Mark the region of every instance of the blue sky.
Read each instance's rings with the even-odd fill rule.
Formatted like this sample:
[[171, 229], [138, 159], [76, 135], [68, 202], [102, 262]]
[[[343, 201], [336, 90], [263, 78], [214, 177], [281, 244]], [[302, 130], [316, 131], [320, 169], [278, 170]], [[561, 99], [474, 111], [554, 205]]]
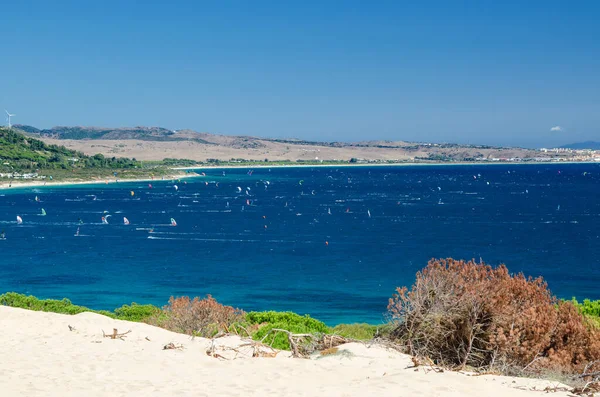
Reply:
[[218, 133], [349, 141], [376, 139], [471, 143], [522, 146], [547, 146], [600, 138], [600, 2], [596, 1], [353, 1], [144, 1], [22, 1], [3, 3], [0, 30], [2, 44], [0, 106], [18, 115], [12, 121], [45, 128], [57, 125], [131, 126], [144, 125]]

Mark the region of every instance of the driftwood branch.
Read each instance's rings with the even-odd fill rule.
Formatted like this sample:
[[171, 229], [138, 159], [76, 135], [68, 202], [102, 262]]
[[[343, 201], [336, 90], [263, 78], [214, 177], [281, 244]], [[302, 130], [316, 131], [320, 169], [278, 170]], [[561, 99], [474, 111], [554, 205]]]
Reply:
[[163, 350], [172, 350], [176, 349], [179, 350], [183, 350], [183, 345], [179, 344], [177, 345], [171, 342], [166, 345], [164, 345]]
[[289, 331], [283, 329], [273, 328], [268, 332], [281, 332], [286, 334], [288, 338], [288, 342], [289, 342], [293, 357], [302, 357], [299, 351], [298, 345], [295, 339], [311, 338], [315, 338], [315, 335], [311, 334], [294, 334]]
[[119, 339], [124, 340], [127, 334], [131, 333], [132, 331], [130, 330], [126, 332], [122, 333], [118, 333], [118, 331], [115, 327], [112, 334], [106, 334], [102, 329], [103, 337], [104, 337], [112, 339]]
[[581, 374], [575, 377], [576, 379], [588, 377], [596, 377], [600, 376], [600, 371], [597, 372], [587, 373], [585, 373]]

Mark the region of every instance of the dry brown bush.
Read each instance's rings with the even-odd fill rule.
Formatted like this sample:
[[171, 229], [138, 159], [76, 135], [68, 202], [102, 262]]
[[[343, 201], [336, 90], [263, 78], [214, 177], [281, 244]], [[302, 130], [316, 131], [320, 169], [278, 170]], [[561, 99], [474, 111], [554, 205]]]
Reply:
[[203, 299], [196, 297], [193, 300], [186, 296], [177, 298], [171, 297], [168, 304], [163, 309], [161, 313], [153, 317], [149, 322], [153, 324], [173, 331], [196, 336], [211, 337], [220, 332], [228, 332], [232, 324], [243, 321], [245, 313], [242, 310], [220, 304], [211, 295], [207, 295], [207, 297]]
[[551, 294], [542, 278], [527, 278], [522, 274], [511, 275], [504, 265], [494, 268], [483, 263], [467, 262], [450, 259], [430, 260], [426, 268], [417, 273], [416, 282], [409, 291], [406, 287], [396, 289], [397, 293], [389, 300], [388, 311], [396, 327], [391, 337], [404, 343], [412, 355], [430, 357], [438, 364], [459, 368], [470, 367], [500, 370], [506, 373], [515, 369], [540, 370], [550, 369], [565, 372], [581, 371], [587, 362], [600, 359], [600, 332], [589, 324], [570, 302], [560, 302]]

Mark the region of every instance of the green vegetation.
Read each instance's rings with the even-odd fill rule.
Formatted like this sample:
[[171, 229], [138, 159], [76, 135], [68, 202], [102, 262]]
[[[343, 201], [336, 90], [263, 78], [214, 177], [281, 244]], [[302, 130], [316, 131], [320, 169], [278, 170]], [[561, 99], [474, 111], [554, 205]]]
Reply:
[[124, 305], [114, 310], [114, 314], [115, 318], [122, 320], [137, 322], [144, 322], [150, 318], [161, 314], [161, 309], [153, 305], [148, 304], [142, 305], [135, 303], [130, 304], [132, 305]]
[[363, 323], [356, 323], [352, 324], [339, 324], [332, 328], [332, 333], [351, 339], [362, 340], [370, 340], [377, 336], [383, 336], [388, 335], [391, 331], [391, 327], [388, 325], [383, 325], [379, 326]]
[[196, 161], [187, 159], [165, 158], [164, 158], [162, 162], [163, 165], [167, 166], [188, 167], [197, 165], [199, 163]]
[[[146, 164], [134, 159], [115, 157], [106, 157], [101, 154], [88, 156], [80, 152], [68, 149], [63, 146], [49, 145], [38, 139], [32, 138], [12, 129], [0, 128], [0, 174], [5, 174], [1, 178], [19, 179], [27, 175], [27, 179], [78, 180], [92, 180], [97, 178], [116, 177], [120, 179], [135, 178], [147, 178], [151, 176], [163, 176], [169, 174], [170, 170], [165, 166], [176, 165], [166, 161]], [[196, 162], [176, 160], [177, 165], [189, 165]]]
[[14, 130], [0, 128], [0, 170], [7, 172], [19, 172], [46, 169], [106, 168], [115, 169], [127, 169], [141, 167], [140, 163], [134, 159], [112, 157], [108, 159], [101, 154], [87, 156], [82, 153], [68, 149], [63, 146], [49, 145], [40, 140], [28, 137]]
[[[300, 334], [328, 334], [332, 332], [326, 324], [307, 315], [303, 316], [292, 312], [283, 312], [268, 311], [264, 312], [251, 312], [246, 315], [246, 319], [249, 324], [259, 326], [258, 330], [252, 334], [253, 340], [261, 340], [273, 329], [281, 329]], [[286, 335], [282, 333], [272, 333], [272, 337], [269, 335], [267, 342], [275, 348], [287, 350], [291, 349]]]
[[0, 304], [6, 306], [21, 308], [31, 310], [57, 313], [73, 315], [85, 312], [92, 312], [102, 314], [113, 318], [117, 318], [114, 314], [107, 311], [96, 311], [85, 307], [72, 304], [70, 300], [65, 298], [61, 300], [49, 299], [41, 300], [33, 296], [27, 296], [23, 294], [19, 294], [14, 292], [8, 292], [0, 296]]
[[139, 305], [135, 303], [118, 308], [113, 312], [102, 310], [95, 310], [82, 306], [74, 305], [69, 299], [63, 298], [62, 300], [48, 299], [40, 299], [36, 297], [13, 292], [10, 292], [0, 295], [0, 305], [26, 309], [36, 311], [50, 312], [64, 314], [73, 315], [85, 312], [91, 312], [122, 320], [142, 322], [161, 311], [160, 308], [150, 305]]
[[[73, 315], [85, 312], [91, 312], [122, 320], [147, 323], [178, 332], [187, 333], [197, 336], [211, 337], [220, 332], [246, 330], [254, 340], [261, 340], [277, 349], [290, 350], [286, 333], [270, 332], [274, 329], [281, 329], [296, 334], [337, 335], [350, 339], [367, 341], [377, 337], [389, 338], [393, 336], [394, 324], [373, 325], [364, 323], [342, 324], [331, 327], [322, 322], [307, 315], [301, 315], [291, 312], [281, 312], [269, 311], [244, 313], [243, 311], [219, 304], [210, 296], [203, 299], [196, 298], [192, 300], [186, 297], [171, 298], [168, 305], [162, 308], [150, 304], [142, 305], [134, 303], [117, 308], [113, 311], [95, 310], [73, 304], [69, 299], [42, 299], [13, 292], [0, 295], [0, 305], [40, 311]], [[571, 303], [594, 324], [600, 327], [600, 301], [585, 300], [580, 303], [574, 297]]]
[[595, 317], [600, 317], [600, 300], [592, 301], [588, 299], [584, 299], [582, 303], [579, 303], [575, 297], [572, 298], [572, 302], [578, 309], [582, 314]]
[[[260, 340], [273, 329], [280, 329], [299, 334], [336, 334], [350, 339], [369, 340], [375, 336], [389, 333], [389, 325], [379, 326], [365, 324], [341, 324], [330, 328], [324, 323], [307, 315], [301, 315], [291, 312], [279, 312], [271, 311], [246, 313], [220, 304], [211, 297], [191, 300], [187, 297], [171, 299], [168, 305], [163, 308], [148, 304], [144, 305], [137, 304], [125, 305], [112, 311], [96, 310], [74, 304], [68, 299], [42, 299], [13, 292], [0, 295], [0, 305], [39, 311], [73, 315], [85, 312], [91, 312], [122, 320], [147, 323], [175, 331], [206, 337], [214, 336], [219, 330], [236, 329], [240, 325], [249, 331], [253, 339]], [[272, 332], [265, 342], [278, 349], [289, 350], [289, 343], [285, 334]]]
[[579, 312], [585, 316], [591, 323], [600, 328], [600, 300], [593, 301], [588, 299], [584, 299], [582, 303], [578, 302], [574, 296], [571, 301], [575, 307], [579, 310]]

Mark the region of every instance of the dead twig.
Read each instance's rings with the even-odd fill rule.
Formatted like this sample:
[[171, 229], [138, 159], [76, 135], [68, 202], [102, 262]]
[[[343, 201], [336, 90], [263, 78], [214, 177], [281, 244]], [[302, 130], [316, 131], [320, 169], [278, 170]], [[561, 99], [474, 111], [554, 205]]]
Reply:
[[164, 345], [163, 350], [172, 350], [176, 349], [179, 350], [183, 350], [183, 345], [179, 344], [180, 345], [177, 345], [171, 342], [166, 345]]
[[570, 392], [576, 395], [583, 396], [587, 396], [592, 397], [596, 395], [596, 393], [600, 392], [600, 382], [596, 381], [597, 382], [588, 382], [585, 386], [577, 388], [575, 388]]
[[103, 337], [104, 337], [112, 339], [117, 339], [124, 340], [127, 334], [131, 333], [132, 331], [130, 330], [126, 332], [122, 333], [119, 334], [117, 329], [115, 327], [112, 334], [106, 334], [102, 329]]
[[297, 342], [294, 340], [296, 339], [311, 338], [315, 338], [315, 335], [311, 334], [294, 334], [289, 331], [283, 329], [273, 328], [268, 332], [281, 332], [286, 334], [288, 338], [288, 342], [289, 342], [293, 357], [304, 357], [300, 353]]

